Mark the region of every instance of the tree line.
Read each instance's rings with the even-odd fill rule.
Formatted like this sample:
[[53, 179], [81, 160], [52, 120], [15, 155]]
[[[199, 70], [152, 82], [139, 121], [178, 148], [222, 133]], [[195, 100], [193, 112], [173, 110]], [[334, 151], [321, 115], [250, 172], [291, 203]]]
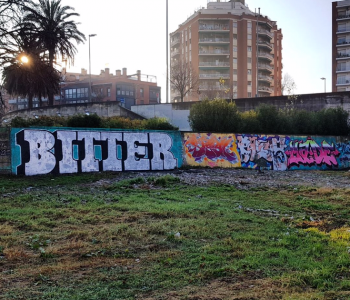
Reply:
[[197, 103], [191, 107], [189, 117], [189, 122], [193, 131], [228, 133], [255, 133], [295, 135], [348, 135], [350, 132], [349, 113], [340, 107], [325, 109], [318, 111], [313, 111], [299, 110], [289, 106], [279, 110], [276, 106], [266, 104], [260, 105], [257, 109], [243, 112], [239, 111], [235, 103], [220, 99], [216, 99], [211, 101], [207, 100]]
[[[28, 108], [33, 107], [33, 98], [38, 96], [40, 106], [42, 97], [48, 97], [48, 104], [53, 105], [54, 99], [54, 95], [59, 92], [60, 74], [57, 68], [59, 66], [58, 59], [65, 60], [69, 64], [73, 62], [74, 57], [77, 52], [76, 44], [83, 43], [86, 39], [84, 34], [78, 30], [77, 24], [72, 18], [80, 16], [71, 6], [61, 6], [61, 0], [0, 0], [0, 62], [2, 71], [3, 87], [8, 93], [28, 98]], [[3, 109], [4, 102], [1, 96], [0, 105]]]

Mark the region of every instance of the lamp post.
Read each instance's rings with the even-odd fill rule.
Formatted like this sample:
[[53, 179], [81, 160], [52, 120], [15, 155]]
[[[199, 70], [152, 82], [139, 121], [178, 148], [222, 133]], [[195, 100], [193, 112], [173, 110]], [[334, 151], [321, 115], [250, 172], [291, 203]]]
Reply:
[[323, 78], [319, 78], [324, 81], [324, 93], [326, 93], [326, 78], [325, 77], [321, 77]]
[[90, 44], [90, 37], [93, 37], [97, 35], [95, 34], [89, 34], [89, 102], [91, 102], [91, 95], [92, 91], [91, 86], [91, 59]]

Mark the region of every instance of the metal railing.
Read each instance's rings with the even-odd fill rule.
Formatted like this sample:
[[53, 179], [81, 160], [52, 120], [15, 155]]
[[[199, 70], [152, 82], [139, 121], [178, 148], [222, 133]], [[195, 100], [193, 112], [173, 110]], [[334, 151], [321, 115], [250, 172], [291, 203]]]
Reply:
[[273, 60], [273, 55], [272, 55], [268, 53], [262, 52], [258, 52], [258, 56], [261, 57], [265, 57], [270, 59]]
[[267, 81], [272, 82], [272, 78], [268, 76], [264, 75], [258, 75], [258, 79], [260, 80], [264, 80]]
[[269, 65], [265, 64], [258, 64], [258, 68], [263, 69], [267, 69], [271, 71], [274, 69]]
[[345, 79], [338, 79], [336, 84], [350, 84], [350, 81]]
[[271, 88], [263, 86], [260, 86], [259, 85], [258, 90], [264, 92], [272, 93], [273, 91]]
[[221, 61], [217, 62], [215, 61], [213, 62], [199, 62], [199, 66], [201, 67], [206, 66], [211, 66], [224, 67], [228, 66], [229, 68], [230, 64], [229, 62], [219, 62]]
[[271, 32], [267, 31], [269, 30], [259, 28], [258, 31], [259, 34], [265, 34], [272, 38], [273, 37]]
[[266, 46], [271, 49], [272, 49], [272, 44], [265, 41], [258, 41], [259, 46], [263, 46], [261, 45]]
[[228, 74], [199, 74], [199, 78], [204, 78], [208, 79], [206, 78], [218, 79], [222, 78], [225, 79], [229, 79], [230, 77], [230, 75]]
[[200, 37], [199, 42], [225, 42], [229, 43], [230, 39], [229, 41], [229, 38], [201, 38]]
[[199, 54], [229, 54], [229, 50], [221, 50], [218, 49], [214, 50], [199, 50]]
[[199, 26], [199, 30], [229, 30], [229, 25], [227, 24], [200, 24]]

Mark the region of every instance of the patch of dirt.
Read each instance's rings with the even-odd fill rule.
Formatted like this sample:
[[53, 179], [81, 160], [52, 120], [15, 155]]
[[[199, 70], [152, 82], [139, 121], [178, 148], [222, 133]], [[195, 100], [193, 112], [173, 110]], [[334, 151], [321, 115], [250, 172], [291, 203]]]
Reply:
[[[311, 186], [317, 188], [350, 188], [350, 171], [277, 171], [265, 170], [261, 172], [249, 169], [232, 169], [214, 168], [212, 169], [194, 169], [154, 172], [156, 171], [144, 172], [127, 172], [118, 174], [117, 178], [104, 179], [94, 183], [93, 186], [108, 186], [118, 181], [138, 177], [160, 177], [169, 174], [179, 178], [182, 183], [190, 185], [205, 186], [212, 184], [223, 184], [232, 185], [239, 189], [244, 190], [260, 188], [287, 188], [301, 186]], [[159, 189], [159, 187], [145, 184], [141, 184], [134, 187], [145, 189]]]

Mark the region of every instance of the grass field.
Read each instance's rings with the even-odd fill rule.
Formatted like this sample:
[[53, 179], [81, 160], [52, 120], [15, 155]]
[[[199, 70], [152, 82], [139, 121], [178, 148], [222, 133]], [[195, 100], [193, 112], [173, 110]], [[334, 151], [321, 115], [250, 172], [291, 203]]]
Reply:
[[86, 174], [56, 177], [45, 176], [32, 178], [0, 176], [0, 299], [180, 299], [350, 299], [350, 189], [316, 188], [312, 187], [260, 188], [242, 190], [226, 185], [193, 186], [181, 183], [176, 176], [166, 175], [159, 177], [139, 177], [118, 181], [106, 179], [117, 178], [118, 174]]

